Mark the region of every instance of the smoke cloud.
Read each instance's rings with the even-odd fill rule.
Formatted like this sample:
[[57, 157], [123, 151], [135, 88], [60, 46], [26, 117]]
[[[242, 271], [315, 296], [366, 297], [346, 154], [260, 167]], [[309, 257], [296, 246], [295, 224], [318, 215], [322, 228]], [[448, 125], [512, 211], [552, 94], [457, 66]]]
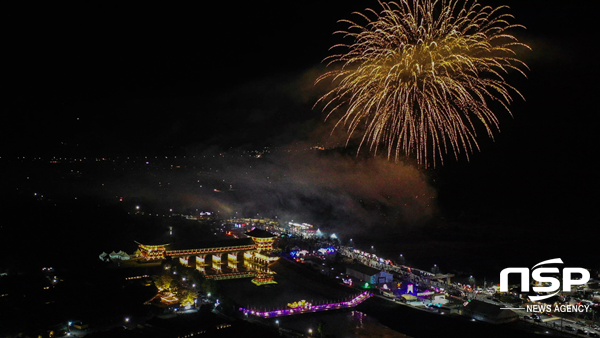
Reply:
[[[196, 125], [223, 128], [234, 123], [247, 125], [240, 134], [240, 128], [226, 129], [203, 142], [186, 148], [185, 160], [169, 158], [150, 158], [142, 170], [126, 174], [105, 185], [119, 188], [112, 194], [153, 204], [158, 210], [215, 211], [222, 217], [254, 217], [277, 218], [282, 221], [307, 222], [326, 230], [341, 233], [355, 233], [379, 231], [386, 233], [425, 223], [435, 214], [435, 192], [421, 171], [408, 163], [394, 163], [365, 151], [356, 157], [356, 149], [348, 151], [345, 147], [347, 135], [343, 127], [334, 130], [335, 119], [325, 120], [324, 115], [312, 106], [323, 89], [314, 87], [314, 80], [323, 67], [315, 67], [300, 74], [264, 79], [235, 88], [212, 101], [206, 109], [214, 120], [220, 117], [219, 111], [228, 112], [235, 111], [236, 121], [230, 122], [216, 120]], [[231, 148], [223, 148], [229, 138], [240, 137], [248, 143]], [[264, 149], [264, 144], [275, 145]]]

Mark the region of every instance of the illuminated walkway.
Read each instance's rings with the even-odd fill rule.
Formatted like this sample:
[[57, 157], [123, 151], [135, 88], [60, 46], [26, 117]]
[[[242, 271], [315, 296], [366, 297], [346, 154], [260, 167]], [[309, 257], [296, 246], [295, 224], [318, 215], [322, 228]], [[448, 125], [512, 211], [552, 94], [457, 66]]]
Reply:
[[246, 315], [251, 315], [264, 318], [268, 318], [277, 317], [307, 313], [348, 308], [354, 307], [374, 295], [367, 290], [356, 297], [350, 300], [345, 302], [324, 304], [320, 305], [309, 305], [305, 307], [292, 308], [263, 312], [242, 308], [238, 309]]

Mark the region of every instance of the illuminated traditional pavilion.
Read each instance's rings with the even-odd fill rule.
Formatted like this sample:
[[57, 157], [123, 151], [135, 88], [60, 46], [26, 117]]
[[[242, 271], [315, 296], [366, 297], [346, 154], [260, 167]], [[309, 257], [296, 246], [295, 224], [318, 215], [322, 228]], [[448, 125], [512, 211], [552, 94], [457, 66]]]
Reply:
[[139, 246], [140, 254], [140, 255], [147, 260], [149, 260], [164, 259], [165, 257], [166, 248], [169, 244], [148, 245], [137, 242]]
[[256, 228], [245, 234], [253, 240], [257, 247], [257, 250], [253, 256], [255, 263], [256, 276], [252, 280], [253, 283], [257, 285], [275, 284], [277, 283], [274, 279], [274, 272], [268, 268], [269, 264], [279, 259], [279, 257], [273, 254], [273, 246], [276, 236], [267, 231]]
[[271, 253], [273, 250], [274, 239], [277, 237], [270, 232], [256, 228], [251, 231], [245, 234], [249, 237], [256, 243], [257, 247], [257, 251], [261, 251]]

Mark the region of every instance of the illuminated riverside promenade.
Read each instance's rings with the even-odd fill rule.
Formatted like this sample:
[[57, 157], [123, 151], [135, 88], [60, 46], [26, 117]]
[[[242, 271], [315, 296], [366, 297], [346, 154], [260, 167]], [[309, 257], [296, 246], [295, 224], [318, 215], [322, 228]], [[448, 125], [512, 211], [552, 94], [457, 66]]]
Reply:
[[367, 299], [373, 296], [373, 293], [366, 291], [356, 297], [348, 301], [344, 302], [315, 305], [308, 304], [307, 306], [294, 308], [290, 308], [264, 312], [251, 310], [244, 308], [238, 308], [246, 315], [251, 315], [264, 318], [269, 318], [293, 315], [323, 311], [341, 309], [354, 307], [363, 302]]

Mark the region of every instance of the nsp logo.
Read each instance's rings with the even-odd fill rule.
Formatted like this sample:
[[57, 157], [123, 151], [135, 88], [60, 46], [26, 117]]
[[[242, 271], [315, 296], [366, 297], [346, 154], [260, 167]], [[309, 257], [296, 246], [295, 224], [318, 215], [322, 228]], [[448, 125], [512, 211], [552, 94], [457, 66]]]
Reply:
[[[541, 265], [548, 264], [564, 264], [560, 258], [556, 258], [541, 262], [533, 266], [531, 274], [533, 279], [541, 283], [550, 283], [550, 286], [537, 286], [533, 287], [533, 291], [552, 293], [547, 295], [539, 296], [528, 296], [533, 301], [537, 301], [552, 297], [558, 293], [560, 288], [560, 282], [557, 278], [548, 276], [542, 276], [542, 274], [557, 274], [561, 271], [556, 267], [543, 267], [535, 268]], [[585, 284], [589, 281], [590, 277], [589, 271], [583, 268], [565, 267], [562, 271], [562, 292], [570, 292], [573, 285], [581, 285]], [[530, 280], [530, 272], [529, 268], [523, 267], [510, 267], [502, 270], [500, 274], [500, 292], [508, 292], [508, 275], [511, 273], [519, 273], [521, 276], [521, 290], [524, 292], [529, 292]], [[582, 278], [578, 280], [571, 279], [573, 274], [581, 274]]]

